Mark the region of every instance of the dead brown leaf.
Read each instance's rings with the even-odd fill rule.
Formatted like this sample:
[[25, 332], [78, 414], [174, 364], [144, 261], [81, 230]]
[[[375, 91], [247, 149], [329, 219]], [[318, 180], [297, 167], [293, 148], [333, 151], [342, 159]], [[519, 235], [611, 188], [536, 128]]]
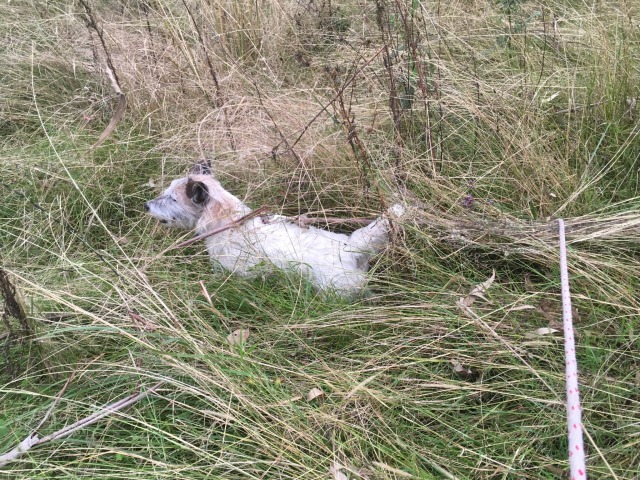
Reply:
[[467, 366], [455, 360], [450, 360], [449, 364], [450, 363], [455, 374], [459, 377], [464, 379], [474, 381], [477, 377], [477, 373]]
[[552, 328], [546, 327], [542, 327], [530, 332], [525, 333], [524, 338], [535, 339], [542, 336], [552, 336], [553, 334], [558, 332], [559, 330]]
[[348, 476], [340, 471], [344, 468], [339, 462], [333, 462], [329, 469], [329, 471], [332, 476], [333, 480], [348, 480]]
[[485, 296], [485, 294], [490, 287], [495, 281], [495, 270], [493, 270], [492, 276], [484, 282], [479, 284], [474, 287], [466, 297], [460, 297], [459, 304], [465, 307], [469, 307], [478, 299], [482, 299], [488, 303], [492, 303]]
[[531, 276], [528, 272], [524, 277], [524, 284], [525, 290], [529, 292], [533, 292], [537, 291], [537, 290], [534, 284], [531, 280]]
[[240, 345], [244, 344], [250, 335], [250, 331], [247, 329], [239, 329], [234, 331], [226, 337], [228, 341], [231, 345]]
[[98, 139], [91, 147], [91, 151], [101, 145], [104, 141], [108, 139], [116, 128], [122, 119], [124, 115], [127, 104], [126, 97], [121, 91], [118, 95], [118, 101], [117, 106], [111, 119], [109, 123], [103, 132]]
[[309, 392], [307, 396], [307, 401], [310, 402], [316, 399], [320, 401], [324, 399], [325, 395], [325, 394], [321, 389], [317, 388], [312, 388]]
[[133, 311], [128, 311], [128, 314], [135, 324], [138, 329], [146, 331], [153, 331], [157, 330], [158, 326], [151, 322], [146, 320], [141, 316], [137, 313]]

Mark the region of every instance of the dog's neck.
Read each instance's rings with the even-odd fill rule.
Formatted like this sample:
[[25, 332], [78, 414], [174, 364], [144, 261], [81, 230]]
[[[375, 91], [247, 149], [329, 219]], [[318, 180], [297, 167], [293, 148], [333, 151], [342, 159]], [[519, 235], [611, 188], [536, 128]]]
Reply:
[[251, 212], [251, 209], [238, 199], [229, 194], [235, 199], [235, 202], [230, 202], [220, 206], [205, 209], [202, 216], [196, 226], [196, 233], [200, 234], [229, 225]]

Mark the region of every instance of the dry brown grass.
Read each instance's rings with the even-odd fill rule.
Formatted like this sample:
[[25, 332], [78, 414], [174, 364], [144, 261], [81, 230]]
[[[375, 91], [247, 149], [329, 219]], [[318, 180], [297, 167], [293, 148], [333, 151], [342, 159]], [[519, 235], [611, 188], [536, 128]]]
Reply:
[[[560, 478], [566, 466], [560, 339], [530, 336], [539, 327], [556, 327], [560, 314], [554, 217], [567, 215], [571, 268], [588, 444], [591, 477], [630, 479], [638, 475], [637, 329], [638, 295], [638, 133], [636, 108], [639, 44], [634, 4], [605, 1], [595, 4], [501, 2], [275, 1], [94, 0], [88, 3], [128, 102], [124, 119], [102, 147], [90, 149], [112, 117], [116, 103], [99, 34], [85, 24], [86, 9], [79, 3], [9, 2], [0, 6], [2, 42], [0, 190], [0, 259], [25, 300], [37, 333], [19, 345], [6, 343], [0, 354], [23, 373], [1, 377], [0, 452], [11, 449], [40, 419], [72, 371], [77, 373], [45, 429], [55, 430], [138, 388], [165, 382], [146, 402], [55, 445], [46, 446], [5, 471], [10, 478], [309, 478], [327, 478], [337, 462], [349, 479], [436, 478]], [[199, 157], [209, 157], [224, 184], [254, 207], [264, 204], [294, 215], [306, 211], [348, 216], [371, 214], [400, 197], [412, 208], [393, 246], [375, 267], [372, 299], [355, 304], [317, 297], [299, 278], [279, 277], [249, 282], [212, 274], [201, 250], [167, 251], [177, 239], [141, 215], [140, 204]], [[496, 270], [488, 302], [477, 301], [468, 317], [455, 304]], [[239, 328], [251, 330], [246, 345], [229, 346], [226, 335]], [[325, 395], [307, 403], [307, 393], [319, 387]]]

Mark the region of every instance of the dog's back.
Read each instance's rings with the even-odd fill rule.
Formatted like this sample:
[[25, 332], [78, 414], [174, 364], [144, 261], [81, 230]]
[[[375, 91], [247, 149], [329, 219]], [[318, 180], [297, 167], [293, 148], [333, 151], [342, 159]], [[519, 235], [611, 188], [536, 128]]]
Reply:
[[218, 234], [207, 239], [207, 247], [212, 260], [230, 271], [249, 277], [260, 271], [260, 265], [270, 264], [285, 271], [294, 271], [308, 277], [319, 289], [333, 289], [350, 294], [358, 293], [365, 286], [367, 278], [368, 261], [374, 250], [355, 247], [350, 241], [350, 236], [313, 227], [303, 228], [293, 222], [283, 219], [267, 222], [260, 218], [255, 218], [238, 227]]

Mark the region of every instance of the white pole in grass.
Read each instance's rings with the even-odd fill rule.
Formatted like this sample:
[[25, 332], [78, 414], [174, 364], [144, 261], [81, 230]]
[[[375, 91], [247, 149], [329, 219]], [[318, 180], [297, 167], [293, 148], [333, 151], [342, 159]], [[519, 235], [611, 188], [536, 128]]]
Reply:
[[570, 476], [571, 480], [586, 480], [587, 476], [586, 472], [584, 448], [582, 431], [581, 412], [578, 384], [578, 374], [575, 350], [574, 332], [572, 322], [572, 311], [569, 287], [564, 220], [558, 218], [559, 230], [560, 256], [561, 288], [563, 312], [564, 338], [566, 367], [566, 393], [567, 397], [566, 404], [567, 412]]

